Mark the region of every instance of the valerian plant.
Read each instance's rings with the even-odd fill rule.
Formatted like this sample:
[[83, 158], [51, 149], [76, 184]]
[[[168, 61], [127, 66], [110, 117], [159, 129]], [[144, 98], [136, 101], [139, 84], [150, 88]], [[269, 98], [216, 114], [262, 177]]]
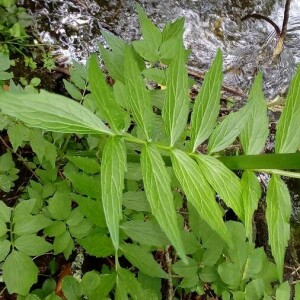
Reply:
[[[88, 254], [98, 257], [115, 256], [114, 269], [87, 272], [80, 282], [68, 276], [63, 280], [62, 289], [67, 299], [97, 299], [108, 297], [109, 293], [116, 299], [160, 299], [161, 280], [167, 280], [169, 285], [168, 298], [173, 298], [173, 285], [180, 291], [204, 293], [205, 283], [211, 283], [211, 289], [223, 299], [268, 299], [275, 295], [279, 299], [289, 299], [290, 287], [283, 279], [284, 256], [290, 234], [291, 197], [281, 175], [300, 178], [300, 174], [283, 170], [288, 169], [300, 169], [300, 158], [297, 152], [300, 145], [300, 67], [292, 81], [283, 112], [277, 126], [275, 154], [262, 154], [268, 134], [267, 106], [262, 91], [262, 74], [257, 74], [246, 104], [239, 111], [231, 113], [219, 122], [220, 99], [223, 75], [222, 70], [222, 53], [218, 51], [194, 102], [189, 99], [190, 84], [186, 64], [189, 53], [183, 46], [183, 18], [166, 25], [162, 31], [149, 20], [142, 9], [137, 7], [143, 39], [128, 44], [108, 32], [102, 32], [111, 50], [100, 47], [101, 57], [113, 81], [113, 85], [108, 84], [95, 53], [89, 58], [86, 69], [76, 64], [71, 83], [65, 83], [69, 94], [80, 103], [50, 92], [28, 93], [16, 88], [8, 92], [0, 91], [0, 108], [3, 115], [10, 116], [13, 127], [9, 130], [18, 134], [18, 140], [12, 132], [9, 136], [15, 151], [25, 140], [30, 142], [41, 167], [35, 170], [40, 182], [31, 181], [27, 188], [26, 196], [12, 209], [1, 202], [0, 225], [1, 240], [0, 253], [4, 281], [10, 293], [26, 296], [37, 279], [37, 269], [30, 257], [51, 251], [55, 254], [62, 253], [68, 258], [76, 245], [81, 245]], [[253, 241], [252, 218], [262, 194], [256, 172], [265, 172], [271, 174], [266, 197], [267, 207], [266, 212], [271, 250], [275, 263], [270, 262], [262, 248], [255, 248]], [[176, 253], [165, 269], [153, 258], [152, 251], [171, 252], [170, 244]], [[245, 155], [224, 156], [225, 151], [238, 138]], [[40, 299], [56, 299], [53, 290], [44, 288], [33, 292]], [[224, 208], [232, 208], [240, 222], [223, 222]], [[139, 271], [130, 272], [120, 260], [121, 255]], [[74, 134], [84, 139], [83, 147], [74, 144], [71, 138]], [[27, 138], [21, 137], [17, 126], [26, 128]], [[241, 179], [231, 170], [243, 170]], [[22, 279], [22, 267], [31, 275]], [[180, 213], [183, 206], [188, 213], [188, 217]], [[58, 178], [58, 167], [63, 172], [63, 178]], [[53, 132], [51, 140], [44, 131]], [[201, 145], [206, 145], [206, 151], [199, 151]], [[222, 199], [222, 203], [216, 200], [216, 193]], [[158, 84], [164, 88], [155, 89]], [[61, 161], [68, 162], [62, 167]]]

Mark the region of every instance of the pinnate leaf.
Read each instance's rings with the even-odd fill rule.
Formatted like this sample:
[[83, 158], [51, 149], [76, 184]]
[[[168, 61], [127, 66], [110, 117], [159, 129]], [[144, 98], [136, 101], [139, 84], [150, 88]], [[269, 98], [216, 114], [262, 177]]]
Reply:
[[65, 97], [44, 91], [42, 91], [38, 94], [34, 94], [24, 93], [20, 94], [14, 93], [5, 93], [5, 97], [1, 97], [0, 104], [0, 108], [3, 113], [20, 120], [30, 126], [56, 132], [86, 134], [100, 134], [102, 133], [111, 134], [110, 129], [95, 115], [85, 107]]
[[113, 92], [112, 88], [106, 83], [105, 78], [103, 73], [99, 67], [97, 56], [95, 54], [91, 56], [88, 69], [90, 86], [91, 91], [101, 115], [112, 127], [116, 132], [124, 127], [125, 110], [124, 112], [117, 104], [114, 99]]
[[238, 111], [230, 113], [214, 130], [209, 140], [208, 147], [208, 152], [211, 153], [218, 152], [224, 149], [234, 142], [236, 138], [242, 130], [249, 116], [249, 105], [247, 105]]
[[121, 250], [122, 250], [126, 258], [136, 267], [142, 272], [152, 277], [167, 278], [168, 278], [168, 275], [162, 270], [160, 266], [154, 259], [151, 253], [145, 251], [142, 247], [132, 244], [121, 245]]
[[193, 147], [193, 153], [198, 146], [208, 138], [214, 129], [219, 112], [220, 106], [220, 99], [223, 75], [222, 70], [222, 55], [219, 49], [210, 69], [207, 73], [204, 80], [203, 84], [195, 100], [193, 111], [191, 118], [191, 139]]
[[[6, 259], [4, 263], [2, 268], [3, 272], [3, 279], [6, 285], [7, 290], [10, 294], [17, 293], [26, 296], [28, 293], [32, 285], [37, 281], [38, 269], [30, 257], [18, 251], [13, 251]], [[26, 277], [24, 272], [26, 269]], [[20, 275], [24, 273], [24, 276]]]
[[145, 84], [140, 72], [137, 60], [135, 58], [134, 50], [128, 46], [125, 50], [125, 59], [124, 63], [125, 71], [125, 81], [126, 89], [128, 97], [129, 104], [134, 118], [136, 122], [139, 127], [143, 132], [148, 141], [151, 137], [152, 126], [153, 120], [153, 115], [149, 92], [146, 88]]
[[167, 88], [166, 97], [163, 109], [162, 115], [165, 125], [167, 133], [170, 139], [170, 146], [173, 146], [178, 139], [182, 133], [186, 126], [189, 108], [188, 89], [188, 80], [183, 47], [179, 45], [177, 54], [170, 65], [169, 69], [167, 71]]
[[180, 150], [174, 150], [172, 153], [172, 163], [175, 174], [181, 185], [185, 194], [187, 195], [187, 199], [196, 209], [201, 218], [207, 222], [209, 226], [219, 234], [224, 240], [230, 244], [231, 237], [222, 219], [222, 212], [215, 199], [215, 194], [208, 182], [201, 172], [196, 162], [184, 152]]
[[267, 104], [263, 94], [262, 87], [262, 73], [259, 73], [256, 77], [251, 90], [248, 103], [251, 107], [248, 112], [249, 116], [241, 132], [240, 136], [240, 140], [244, 150], [245, 154], [259, 154], [264, 148], [267, 137], [269, 132], [268, 129]]
[[184, 248], [180, 236], [177, 217], [173, 200], [173, 195], [171, 189], [171, 183], [169, 175], [165, 167], [164, 162], [159, 152], [155, 146], [145, 144], [142, 150], [141, 159], [141, 163], [144, 185], [147, 198], [150, 204], [152, 213], [157, 220], [160, 226], [167, 236], [182, 258], [185, 259]]
[[213, 188], [221, 197], [228, 207], [232, 208], [242, 221], [244, 218], [244, 213], [242, 201], [242, 191], [240, 179], [236, 175], [217, 159], [213, 157], [206, 155], [197, 155], [197, 161], [199, 165], [202, 172], [210, 184]]
[[276, 153], [291, 153], [296, 152], [300, 145], [300, 89], [300, 66], [298, 66], [296, 73], [291, 83], [286, 101], [286, 103], [279, 121], [278, 120], [277, 128], [275, 148]]
[[119, 138], [111, 137], [106, 143], [102, 154], [101, 175], [102, 202], [107, 226], [116, 251], [118, 250], [119, 244], [119, 223], [122, 218], [122, 208], [124, 181], [124, 176], [126, 169], [126, 149], [124, 141]]
[[271, 179], [268, 186], [266, 200], [267, 203], [266, 216], [268, 227], [269, 239], [269, 243], [271, 247], [273, 257], [274, 257], [277, 267], [278, 277], [282, 281], [285, 252], [288, 242], [290, 235], [290, 220], [292, 209], [291, 204], [291, 200], [289, 192], [287, 187], [279, 175], [272, 175]]
[[257, 208], [259, 199], [260, 199], [261, 195], [261, 189], [260, 184], [257, 177], [255, 173], [249, 170], [245, 170], [243, 173], [241, 181], [242, 189], [242, 195], [245, 218], [244, 221], [246, 231], [246, 235], [249, 239], [251, 242], [252, 238], [252, 221], [254, 212]]
[[24, 235], [20, 237], [19, 237], [15, 240], [14, 245], [19, 251], [30, 256], [39, 256], [44, 254], [52, 249], [52, 245], [50, 243], [46, 242], [44, 238], [31, 234], [33, 235]]

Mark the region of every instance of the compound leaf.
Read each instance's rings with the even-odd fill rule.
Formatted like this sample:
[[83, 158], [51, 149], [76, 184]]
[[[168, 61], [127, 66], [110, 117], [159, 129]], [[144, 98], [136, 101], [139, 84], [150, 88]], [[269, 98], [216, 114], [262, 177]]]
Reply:
[[105, 78], [103, 73], [99, 67], [97, 56], [95, 54], [90, 57], [88, 72], [89, 76], [90, 87], [93, 97], [96, 102], [101, 115], [112, 127], [116, 131], [120, 130], [124, 127], [125, 111], [120, 108], [117, 104], [114, 99], [113, 92], [112, 88], [106, 83]]
[[129, 104], [134, 118], [137, 124], [143, 132], [148, 141], [151, 139], [151, 133], [153, 125], [153, 115], [152, 108], [149, 91], [146, 89], [144, 81], [139, 70], [138, 63], [135, 58], [134, 54], [134, 50], [128, 46], [125, 50], [125, 59], [124, 63], [125, 71], [125, 82], [128, 98]]
[[249, 170], [245, 170], [243, 173], [241, 181], [242, 189], [242, 197], [244, 205], [244, 211], [245, 217], [244, 222], [245, 226], [246, 234], [250, 241], [252, 240], [252, 220], [254, 212], [257, 208], [258, 202], [261, 196], [261, 189], [260, 184], [257, 177], [255, 173]]
[[183, 47], [180, 45], [178, 48], [177, 54], [174, 59], [173, 59], [167, 72], [167, 88], [166, 97], [163, 109], [162, 115], [165, 125], [167, 133], [170, 139], [170, 146], [172, 147], [178, 139], [182, 133], [186, 126], [189, 108], [188, 89], [188, 80]]
[[124, 176], [126, 169], [126, 150], [124, 140], [119, 138], [111, 137], [106, 143], [102, 154], [101, 175], [101, 180], [102, 200], [105, 218], [116, 252], [119, 246], [119, 223], [122, 218], [122, 208], [124, 181]]
[[266, 200], [267, 204], [266, 213], [266, 217], [268, 226], [269, 238], [269, 243], [271, 247], [273, 257], [274, 257], [277, 267], [278, 277], [282, 281], [285, 252], [288, 242], [290, 235], [290, 219], [292, 210], [291, 203], [290, 195], [287, 187], [281, 178], [277, 175], [272, 175], [271, 179], [268, 186]]
[[179, 150], [174, 150], [172, 153], [172, 163], [175, 174], [181, 185], [185, 194], [187, 195], [187, 200], [195, 207], [201, 218], [207, 222], [209, 226], [219, 234], [224, 240], [230, 244], [231, 237], [222, 219], [222, 212], [219, 206], [215, 200], [215, 194], [206, 179], [201, 172], [196, 162], [185, 153]]
[[243, 128], [249, 116], [249, 105], [247, 105], [238, 111], [230, 113], [214, 130], [209, 140], [208, 147], [208, 152], [211, 153], [218, 152], [223, 150], [231, 144], [232, 144]]
[[184, 248], [180, 236], [177, 217], [171, 189], [171, 181], [168, 173], [165, 167], [164, 162], [159, 152], [155, 146], [145, 144], [142, 150], [141, 159], [141, 163], [144, 185], [147, 198], [150, 204], [152, 213], [157, 220], [160, 226], [183, 259], [185, 258]]
[[1, 97], [0, 108], [4, 114], [6, 114], [22, 121], [30, 126], [56, 132], [84, 134], [102, 134], [100, 133], [112, 134], [111, 130], [95, 115], [85, 107], [65, 97], [50, 92], [42, 91], [38, 94], [34, 94], [24, 93], [20, 94], [14, 93], [5, 93], [5, 97]]
[[215, 158], [207, 155], [197, 155], [196, 158], [201, 170], [208, 181], [213, 188], [221, 197], [228, 207], [232, 208], [242, 221], [244, 218], [244, 213], [242, 201], [242, 189], [240, 179], [230, 170], [223, 164]]
[[195, 100], [193, 112], [191, 118], [191, 140], [193, 147], [193, 153], [199, 145], [209, 137], [213, 130], [215, 126], [217, 117], [218, 117], [220, 106], [220, 99], [223, 75], [222, 70], [222, 55], [219, 49], [210, 69], [207, 73], [204, 80], [203, 84]]
[[300, 145], [300, 89], [300, 66], [299, 66], [289, 88], [288, 94], [285, 107], [279, 120], [277, 126], [275, 149], [276, 153], [291, 153], [296, 152]]
[[[30, 257], [18, 251], [13, 251], [6, 259], [4, 263], [2, 268], [3, 272], [3, 279], [6, 285], [7, 290], [10, 294], [17, 293], [26, 296], [28, 293], [32, 285], [37, 282], [38, 269]], [[26, 275], [22, 276], [19, 274], [24, 274], [24, 271], [26, 271]]]
[[142, 247], [132, 244], [121, 245], [121, 250], [123, 251], [126, 258], [129, 261], [142, 272], [152, 277], [167, 278], [169, 277], [162, 269], [160, 265], [156, 262], [151, 254], [143, 249]]
[[240, 136], [240, 140], [244, 150], [245, 154], [259, 154], [264, 148], [265, 144], [268, 134], [268, 128], [267, 105], [263, 95], [262, 86], [262, 73], [256, 76], [254, 83], [250, 92], [249, 101], [249, 105], [251, 105], [251, 108], [249, 112], [249, 116], [241, 132]]

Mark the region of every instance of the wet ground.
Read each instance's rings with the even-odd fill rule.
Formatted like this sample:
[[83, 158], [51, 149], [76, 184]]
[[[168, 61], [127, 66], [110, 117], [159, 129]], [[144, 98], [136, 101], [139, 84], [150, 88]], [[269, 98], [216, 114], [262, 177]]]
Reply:
[[285, 92], [296, 66], [300, 61], [300, 0], [292, 0], [287, 34], [284, 49], [279, 59], [272, 60], [272, 56], [277, 39], [274, 28], [266, 22], [250, 18], [242, 23], [241, 18], [250, 13], [259, 13], [270, 18], [281, 28], [284, 12], [285, 1], [271, 1], [207, 0], [183, 0], [177, 1], [169, 0], [163, 1], [155, 0], [149, 1], [115, 0], [111, 1], [93, 0], [20, 0], [33, 14], [37, 22], [36, 33], [42, 41], [62, 46], [57, 52], [68, 60], [74, 59], [84, 62], [90, 53], [97, 51], [97, 43], [104, 43], [100, 30], [106, 29], [129, 41], [140, 37], [140, 33], [137, 18], [134, 8], [135, 2], [142, 4], [150, 18], [160, 27], [166, 22], [171, 21], [184, 15], [186, 21], [184, 38], [186, 46], [192, 50], [189, 65], [202, 72], [206, 71], [218, 48], [222, 49], [224, 56], [224, 67], [225, 75], [224, 84], [247, 91], [249, 86], [253, 80], [253, 76], [260, 70], [264, 72], [264, 86], [266, 97], [271, 100], [277, 95]]

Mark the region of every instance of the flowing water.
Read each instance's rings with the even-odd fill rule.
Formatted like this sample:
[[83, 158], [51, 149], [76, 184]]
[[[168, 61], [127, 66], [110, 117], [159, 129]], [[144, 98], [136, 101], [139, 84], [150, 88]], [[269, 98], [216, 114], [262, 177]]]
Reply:
[[274, 28], [267, 22], [255, 19], [251, 19], [241, 22], [241, 18], [250, 13], [259, 13], [272, 19], [281, 28], [285, 1], [257, 0], [252, 1], [226, 0], [181, 0], [177, 1], [169, 0], [162, 1], [158, 0], [147, 1], [117, 0], [23, 0], [19, 2], [29, 9], [37, 21], [36, 30], [41, 41], [59, 45], [60, 47], [56, 54], [61, 54], [67, 60], [75, 59], [84, 63], [90, 53], [97, 51], [97, 43], [104, 43], [100, 30], [108, 30], [128, 41], [139, 38], [140, 33], [137, 16], [134, 10], [135, 3], [139, 2], [145, 9], [148, 16], [160, 27], [165, 23], [182, 16], [185, 16], [185, 30], [184, 37], [185, 45], [192, 50], [189, 65], [202, 73], [207, 70], [218, 48], [222, 49], [224, 57], [224, 84], [247, 91], [256, 73], [260, 70], [264, 73], [264, 88], [267, 99], [272, 99], [277, 95], [285, 92], [297, 65], [300, 61], [300, 0], [292, 0], [287, 35], [283, 52], [278, 59], [272, 59], [272, 54], [277, 40]]

